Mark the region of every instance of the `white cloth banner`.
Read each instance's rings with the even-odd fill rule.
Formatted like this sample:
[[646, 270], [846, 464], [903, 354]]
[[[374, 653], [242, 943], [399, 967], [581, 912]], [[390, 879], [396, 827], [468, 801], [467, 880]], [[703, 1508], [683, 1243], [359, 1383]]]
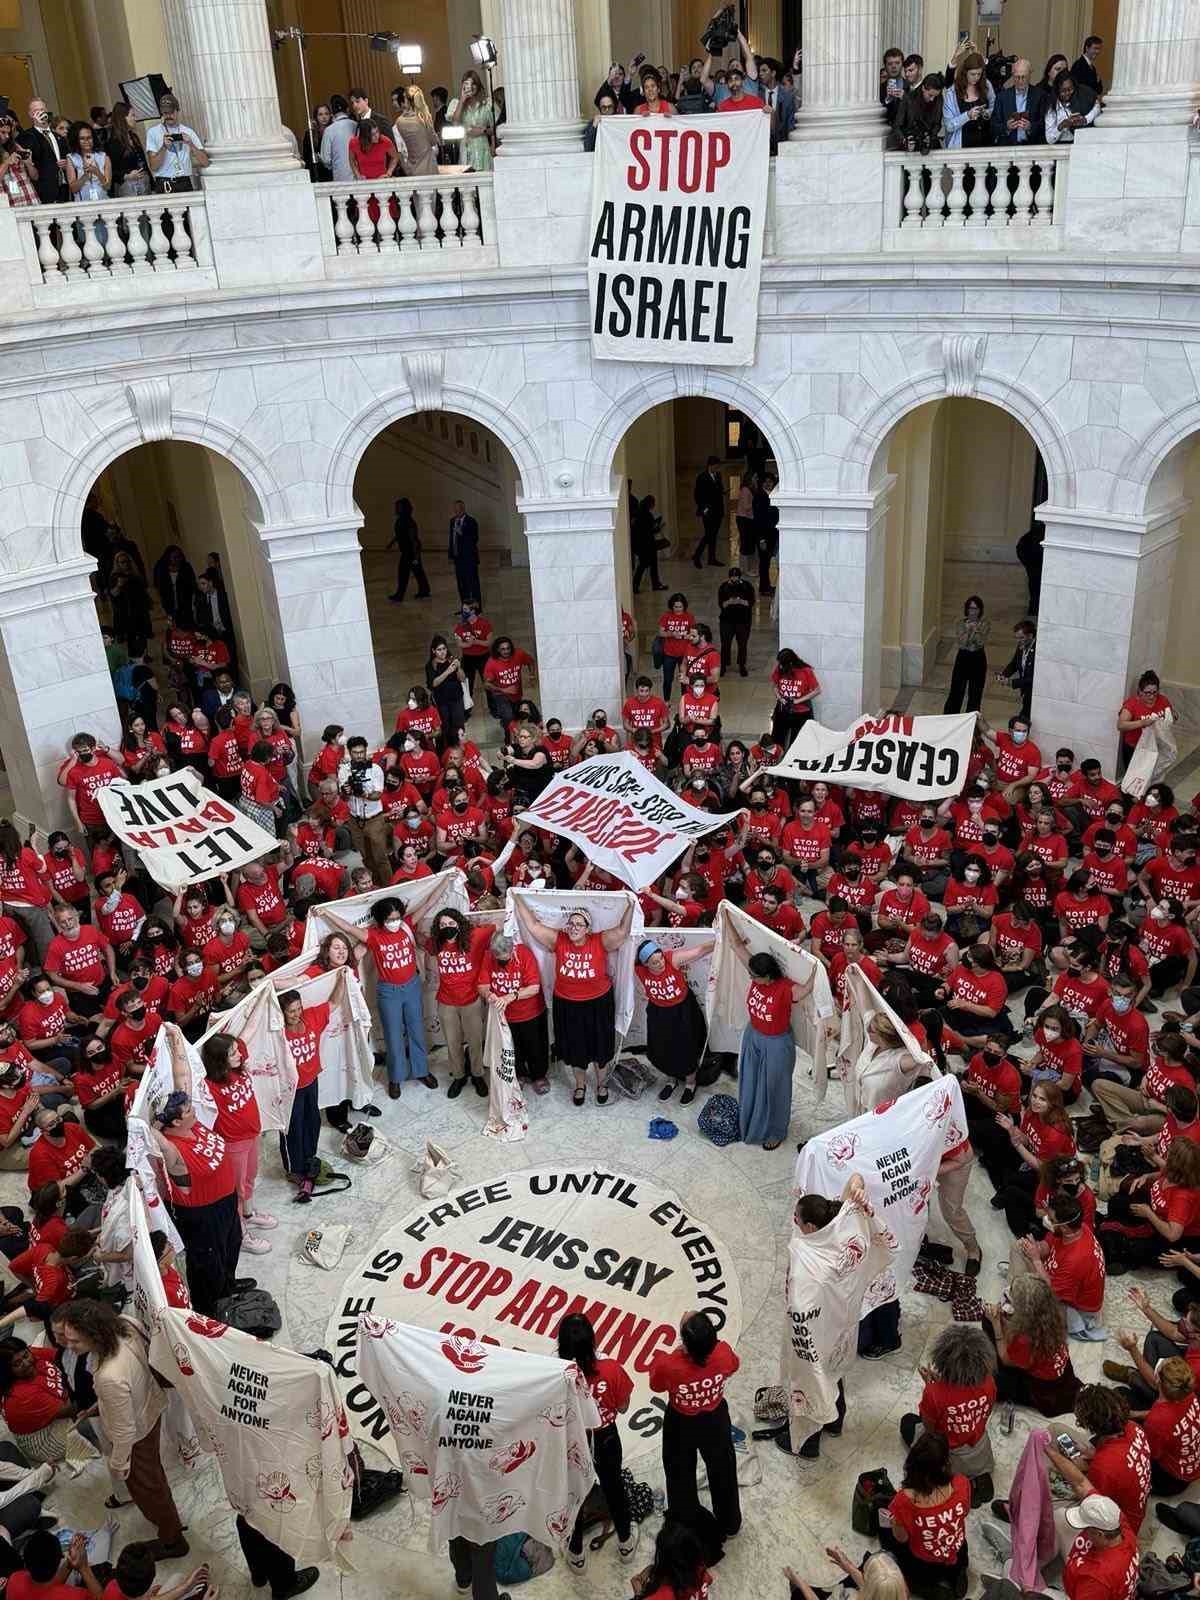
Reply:
[[577, 1366], [555, 1357], [515, 1351], [458, 1334], [448, 1335], [362, 1313], [358, 1321], [358, 1374], [387, 1413], [412, 1494], [431, 1502], [430, 1549], [437, 1554], [456, 1535], [482, 1545], [519, 1530], [561, 1549], [569, 1543], [576, 1515], [595, 1478], [586, 1430], [599, 1426], [599, 1414]]
[[344, 1540], [349, 1530], [353, 1480], [349, 1426], [330, 1364], [253, 1337], [195, 1312], [165, 1309], [157, 1317], [151, 1343], [151, 1363], [180, 1392], [194, 1421], [202, 1449], [216, 1458], [230, 1506], [259, 1532], [294, 1558], [298, 1566], [333, 1561], [342, 1572], [352, 1570]]
[[149, 1215], [151, 1229], [165, 1231], [177, 1251], [183, 1246], [168, 1212], [169, 1189], [159, 1154], [149, 1131], [153, 1108], [177, 1087], [190, 1094], [199, 1121], [211, 1129], [218, 1113], [196, 1051], [175, 1024], [165, 1023], [159, 1030], [152, 1059], [141, 1079], [127, 1116], [126, 1166], [139, 1178]]
[[770, 117], [750, 112], [730, 116], [601, 118], [594, 151], [588, 280], [594, 356], [602, 359], [745, 367], [753, 362], [770, 162]]
[[279, 848], [278, 839], [203, 785], [195, 770], [186, 769], [136, 785], [120, 779], [98, 790], [95, 797], [109, 826], [121, 843], [137, 851], [148, 872], [161, 887], [172, 890], [221, 876]]
[[747, 1000], [751, 978], [731, 946], [731, 929], [748, 942], [748, 955], [765, 952], [777, 958], [787, 977], [797, 984], [805, 983], [816, 969], [811, 993], [792, 1007], [792, 1032], [798, 1048], [812, 1059], [815, 1078], [822, 1083], [825, 1069], [826, 1034], [825, 1019], [833, 1017], [834, 1004], [827, 973], [820, 962], [727, 901], [721, 901], [713, 929], [717, 941], [709, 962], [709, 986], [705, 1009], [709, 1020], [709, 1050], [738, 1053], [747, 1020]]
[[1178, 759], [1177, 745], [1173, 731], [1174, 718], [1168, 710], [1159, 720], [1143, 728], [1121, 781], [1121, 790], [1140, 800], [1150, 785], [1162, 778]]
[[[713, 929], [704, 927], [698, 928], [647, 927], [643, 932], [642, 941], [651, 938], [664, 953], [689, 951], [699, 945], [711, 944], [714, 938]], [[635, 981], [634, 1005], [631, 1023], [623, 1042], [626, 1047], [643, 1046], [647, 1039], [647, 1001], [642, 985]], [[683, 969], [683, 975], [702, 1010], [706, 1008], [711, 958], [710, 953], [702, 956]]]
[[732, 815], [707, 812], [687, 804], [651, 774], [627, 751], [586, 761], [557, 776], [531, 805], [516, 815], [516, 821], [559, 834], [581, 847], [587, 859], [637, 891], [654, 883], [696, 839], [730, 825]]
[[524, 1139], [528, 1131], [528, 1110], [524, 1094], [516, 1078], [515, 1050], [510, 1029], [498, 1012], [489, 1005], [486, 1022], [485, 1057], [488, 1071], [489, 1099], [488, 1117], [483, 1129], [483, 1135], [503, 1142], [517, 1142]]
[[284, 1038], [282, 1013], [269, 980], [256, 985], [249, 994], [229, 1010], [211, 1013], [209, 1027], [199, 1044], [218, 1033], [233, 1035], [243, 1043], [247, 1052], [246, 1069], [249, 1074], [264, 1131], [283, 1131], [288, 1128], [297, 1080], [295, 1062]]
[[855, 1360], [863, 1299], [870, 1285], [889, 1265], [892, 1250], [885, 1232], [857, 1206], [847, 1203], [829, 1225], [810, 1235], [794, 1230], [790, 1241], [785, 1291], [787, 1322], [781, 1365], [781, 1383], [787, 1392], [792, 1450], [796, 1452], [817, 1429], [836, 1418], [836, 1385]]
[[613, 984], [616, 1032], [623, 1039], [632, 1021], [635, 989], [634, 970], [636, 948], [642, 937], [644, 921], [640, 904], [628, 891], [595, 890], [577, 891], [511, 889], [505, 898], [508, 912], [504, 930], [515, 940], [528, 946], [538, 966], [546, 1005], [551, 1008], [555, 969], [555, 954], [526, 939], [515, 908], [515, 901], [524, 904], [542, 922], [555, 930], [563, 928], [570, 912], [581, 907], [591, 915], [593, 933], [601, 933], [618, 925], [630, 900], [634, 901], [630, 936], [617, 949], [606, 953], [606, 965]]
[[796, 1194], [814, 1193], [832, 1199], [839, 1199], [849, 1178], [856, 1173], [863, 1178], [869, 1200], [895, 1251], [891, 1264], [872, 1282], [863, 1303], [864, 1314], [897, 1297], [899, 1286], [906, 1285], [929, 1218], [930, 1201], [942, 1157], [967, 1140], [967, 1126], [959, 1082], [947, 1075], [894, 1101], [807, 1140], [793, 1168]]
[[974, 712], [955, 716], [909, 716], [893, 714], [862, 718], [846, 731], [831, 730], [814, 721], [806, 723], [780, 763], [766, 770], [776, 776], [808, 782], [823, 780], [887, 794], [914, 801], [940, 801], [957, 795], [965, 784], [976, 719]]
[[[140, 1325], [148, 1341], [160, 1315], [168, 1309], [168, 1301], [150, 1238], [151, 1222], [136, 1176], [127, 1180], [124, 1194], [132, 1246], [133, 1291], [122, 1314]], [[201, 1465], [202, 1449], [198, 1434], [179, 1389], [172, 1387], [167, 1393], [162, 1432], [162, 1457], [168, 1463], [177, 1460], [189, 1469]]]
[[[844, 977], [846, 1004], [842, 1013], [837, 1059], [841, 1074], [847, 1114], [852, 1118], [872, 1109], [878, 1104], [895, 1098], [910, 1088], [919, 1072], [935, 1078], [940, 1073], [932, 1057], [871, 982], [860, 967], [847, 966]], [[882, 1050], [867, 1037], [867, 1025], [877, 1013], [888, 1019], [903, 1041], [903, 1049]]]

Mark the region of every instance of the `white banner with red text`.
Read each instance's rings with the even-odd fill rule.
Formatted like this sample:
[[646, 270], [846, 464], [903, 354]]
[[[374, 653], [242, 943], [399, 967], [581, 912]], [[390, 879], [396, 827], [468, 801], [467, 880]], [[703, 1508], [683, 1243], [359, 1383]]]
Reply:
[[584, 761], [556, 777], [530, 806], [518, 813], [515, 820], [565, 837], [580, 847], [587, 859], [633, 889], [639, 891], [654, 883], [696, 839], [730, 825], [731, 816], [703, 811], [684, 802], [650, 773], [628, 751]]
[[[895, 1095], [877, 1096], [878, 1080], [883, 1067], [881, 1052], [867, 1034], [868, 1024], [876, 1014], [886, 1019], [898, 1033], [910, 1062], [909, 1083], [920, 1071], [924, 1076], [937, 1077], [939, 1070], [932, 1055], [921, 1043], [859, 967], [851, 964], [843, 971], [844, 1003], [836, 1052], [848, 1116], [855, 1116], [868, 1109], [870, 1100], [877, 1097], [891, 1098]], [[825, 1084], [819, 1086], [819, 1098], [824, 1096]]]
[[218, 1115], [198, 1053], [175, 1024], [164, 1023], [157, 1034], [152, 1060], [140, 1080], [127, 1116], [126, 1161], [130, 1170], [138, 1176], [150, 1216], [150, 1228], [166, 1231], [176, 1250], [182, 1247], [167, 1207], [169, 1192], [162, 1161], [150, 1130], [153, 1111], [175, 1088], [190, 1094], [199, 1122], [211, 1129]]
[[571, 911], [582, 909], [588, 913], [594, 935], [616, 927], [632, 901], [630, 935], [613, 951], [606, 952], [606, 967], [613, 984], [616, 1033], [624, 1038], [633, 1018], [635, 981], [634, 976], [635, 953], [642, 934], [644, 920], [639, 900], [627, 891], [599, 890], [572, 891], [511, 889], [506, 894], [507, 917], [504, 929], [513, 939], [528, 946], [539, 968], [546, 1005], [551, 1011], [555, 971], [555, 954], [532, 939], [523, 928], [518, 907], [523, 907], [552, 929], [562, 930]]
[[865, 1314], [894, 1299], [906, 1284], [929, 1220], [930, 1203], [942, 1157], [962, 1145], [968, 1135], [960, 1085], [954, 1076], [945, 1076], [826, 1132], [811, 1135], [797, 1157], [793, 1174], [796, 1195], [813, 1194], [839, 1199], [849, 1178], [856, 1173], [862, 1176], [870, 1203], [895, 1252], [890, 1265], [872, 1282], [862, 1306]]
[[[125, 1190], [132, 1250], [133, 1291], [124, 1309], [124, 1316], [139, 1323], [148, 1341], [160, 1315], [168, 1309], [168, 1302], [159, 1267], [151, 1241], [151, 1232], [161, 1227], [161, 1217], [152, 1222], [136, 1176], [130, 1176]], [[201, 1464], [202, 1450], [198, 1434], [180, 1390], [172, 1388], [167, 1391], [162, 1430], [162, 1457], [168, 1464], [177, 1462], [193, 1470]]]
[[730, 116], [601, 118], [594, 151], [588, 276], [593, 355], [599, 359], [742, 367], [753, 363], [770, 165], [770, 117], [759, 108]]
[[137, 851], [149, 875], [163, 888], [173, 890], [219, 877], [278, 849], [279, 840], [218, 795], [204, 787], [196, 771], [188, 768], [135, 785], [120, 779], [98, 790], [95, 797], [111, 830], [121, 843]]
[[1142, 729], [1121, 781], [1121, 789], [1140, 801], [1152, 784], [1162, 779], [1178, 758], [1177, 744], [1173, 730], [1174, 716], [1168, 711], [1161, 714], [1159, 720], [1148, 724]]
[[892, 714], [862, 717], [847, 731], [831, 730], [814, 721], [806, 723], [779, 764], [767, 769], [773, 775], [803, 782], [824, 781], [883, 793], [913, 801], [939, 801], [956, 796], [965, 784], [976, 721], [976, 712], [959, 715], [911, 716]]

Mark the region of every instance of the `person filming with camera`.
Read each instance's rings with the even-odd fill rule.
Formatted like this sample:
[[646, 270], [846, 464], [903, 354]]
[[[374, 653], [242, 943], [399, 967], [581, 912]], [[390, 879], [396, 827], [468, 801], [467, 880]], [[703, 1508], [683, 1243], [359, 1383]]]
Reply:
[[943, 116], [943, 80], [940, 74], [933, 73], [926, 76], [915, 91], [905, 96], [899, 107], [888, 137], [888, 149], [924, 154], [940, 148]]
[[389, 846], [392, 826], [381, 799], [384, 788], [383, 769], [370, 758], [367, 740], [359, 735], [346, 740], [346, 757], [339, 765], [337, 779], [340, 792], [350, 811], [348, 826], [352, 847], [360, 853], [378, 886], [389, 882], [392, 870], [389, 858]]
[[148, 129], [146, 137], [146, 156], [153, 178], [155, 193], [188, 192], [197, 189], [196, 174], [208, 165], [210, 158], [196, 132], [179, 121], [179, 102], [171, 95], [164, 95], [158, 103], [162, 121]]

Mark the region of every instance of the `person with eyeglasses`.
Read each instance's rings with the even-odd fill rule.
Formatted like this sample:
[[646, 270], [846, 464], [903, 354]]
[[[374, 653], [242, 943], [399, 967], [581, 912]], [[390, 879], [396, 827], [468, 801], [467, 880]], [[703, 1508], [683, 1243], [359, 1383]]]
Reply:
[[583, 136], [583, 147], [585, 152], [590, 153], [594, 152], [599, 126], [604, 118], [623, 113], [623, 109], [611, 89], [606, 85], [595, 97], [596, 110], [592, 118], [585, 126]]

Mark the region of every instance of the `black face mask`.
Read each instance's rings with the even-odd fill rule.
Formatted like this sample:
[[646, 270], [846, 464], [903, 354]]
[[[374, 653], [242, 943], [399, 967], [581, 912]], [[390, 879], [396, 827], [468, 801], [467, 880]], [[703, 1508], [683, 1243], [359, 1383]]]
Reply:
[[145, 1006], [130, 1007], [126, 1012], [126, 1016], [127, 1020], [135, 1025], [141, 1025], [145, 1020], [147, 1013]]
[[849, 864], [843, 867], [843, 875], [847, 880], [852, 881], [856, 880], [859, 875], [859, 868]]
[[863, 844], [871, 845], [878, 841], [878, 833], [874, 831], [864, 831], [861, 836]]
[[94, 751], [82, 751], [77, 753], [77, 758], [79, 762], [86, 764], [91, 763], [94, 758]]
[[990, 845], [996, 845], [999, 841], [999, 833], [989, 831], [983, 833], [983, 838], [984, 842]]
[[710, 856], [709, 850], [705, 849], [695, 851], [694, 859], [700, 863], [705, 863], [709, 860]]
[[766, 799], [754, 801], [752, 803], [751, 808], [757, 811], [762, 811], [766, 809]]
[[149, 981], [148, 975], [137, 974], [131, 978], [131, 986], [134, 990], [139, 992], [143, 991], [148, 987]]
[[1005, 1059], [1004, 1052], [988, 1050], [984, 1052], [985, 1059], [992, 1064], [997, 1064], [1001, 1062]]
[[467, 801], [464, 799], [456, 799], [453, 803], [453, 809], [458, 812], [464, 812], [467, 808]]
[[774, 862], [769, 860], [758, 862], [758, 869], [759, 873], [765, 875], [770, 873], [774, 866]]
[[933, 829], [935, 826], [936, 819], [932, 817], [922, 817], [920, 821], [920, 825], [922, 829]]

